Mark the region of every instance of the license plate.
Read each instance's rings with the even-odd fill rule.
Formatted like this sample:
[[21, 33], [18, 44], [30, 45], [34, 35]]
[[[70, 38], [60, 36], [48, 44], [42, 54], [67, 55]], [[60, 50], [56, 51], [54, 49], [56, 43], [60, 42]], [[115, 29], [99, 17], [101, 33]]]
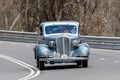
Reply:
[[64, 54], [60, 57], [62, 58], [66, 58], [69, 57], [65, 54]]
[[60, 53], [49, 53], [49, 57], [59, 58], [60, 57]]
[[49, 53], [49, 57], [54, 57], [54, 53]]
[[55, 59], [56, 58], [59, 58], [60, 57], [60, 53], [58, 53], [54, 54]]

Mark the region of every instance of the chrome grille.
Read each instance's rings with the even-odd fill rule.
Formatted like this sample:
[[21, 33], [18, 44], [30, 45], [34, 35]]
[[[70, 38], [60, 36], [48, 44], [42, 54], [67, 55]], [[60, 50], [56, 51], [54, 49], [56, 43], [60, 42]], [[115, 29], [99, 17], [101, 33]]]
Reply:
[[69, 42], [69, 38], [64, 38], [66, 37], [62, 38], [58, 38], [57, 41], [57, 52], [61, 54], [67, 54], [69, 57], [69, 45], [70, 47]]
[[70, 47], [69, 43], [69, 39], [68, 38], [64, 38], [64, 53], [68, 55], [69, 57], [69, 45]]
[[63, 38], [58, 38], [57, 41], [57, 52], [61, 54], [63, 54]]

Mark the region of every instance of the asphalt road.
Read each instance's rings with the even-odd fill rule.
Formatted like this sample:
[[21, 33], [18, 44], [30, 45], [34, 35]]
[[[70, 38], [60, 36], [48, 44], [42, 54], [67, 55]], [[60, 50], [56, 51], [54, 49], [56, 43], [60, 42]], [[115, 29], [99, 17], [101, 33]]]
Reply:
[[[97, 49], [91, 49], [90, 60], [89, 59], [89, 64], [88, 68], [85, 68], [77, 67], [76, 64], [57, 64], [50, 66], [52, 65], [45, 65], [47, 66], [44, 71], [40, 71], [40, 73], [36, 74], [37, 75], [33, 77], [29, 80], [120, 80], [120, 51], [113, 50]], [[13, 58], [15, 58], [10, 60], [10, 58], [5, 57], [5, 58], [1, 56], [0, 59], [0, 80], [27, 80], [27, 77], [26, 79], [22, 79], [22, 78], [27, 76], [33, 73], [35, 74], [37, 71], [34, 69], [28, 66], [27, 64], [28, 64], [32, 66], [35, 67], [36, 67], [36, 63], [33, 57], [33, 48], [35, 44], [26, 43], [8, 42], [0, 41], [0, 54], [5, 55], [9, 57]], [[17, 63], [20, 63], [19, 61], [16, 61], [19, 60], [22, 61], [21, 65]], [[24, 64], [22, 62], [28, 63], [26, 64]], [[25, 67], [25, 65], [26, 65], [29, 67]], [[14, 60], [14, 59], [16, 59], [18, 60]]]

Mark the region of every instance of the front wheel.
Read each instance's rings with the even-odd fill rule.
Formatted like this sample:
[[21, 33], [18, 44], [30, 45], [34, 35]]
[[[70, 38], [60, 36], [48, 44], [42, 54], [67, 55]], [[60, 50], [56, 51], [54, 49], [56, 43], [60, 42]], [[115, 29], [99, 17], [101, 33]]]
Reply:
[[81, 65], [81, 61], [76, 61], [77, 65], [77, 66]]
[[34, 54], [34, 59], [36, 59], [36, 53], [35, 48], [33, 48]]
[[45, 65], [44, 61], [39, 61], [39, 70], [44, 70]]
[[86, 68], [87, 66], [88, 68], [88, 60], [83, 60], [82, 63], [82, 67]]
[[37, 69], [39, 66], [39, 56], [36, 55], [36, 59]]

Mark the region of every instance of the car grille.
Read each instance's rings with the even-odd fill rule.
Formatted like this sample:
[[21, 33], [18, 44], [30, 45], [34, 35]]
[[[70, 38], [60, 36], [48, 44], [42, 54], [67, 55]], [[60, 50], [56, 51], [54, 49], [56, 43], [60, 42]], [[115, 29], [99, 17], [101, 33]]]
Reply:
[[61, 37], [63, 38], [58, 38], [57, 41], [57, 52], [61, 54], [59, 55], [65, 54], [69, 56], [70, 47], [68, 46], [70, 46], [69, 43], [69, 41], [70, 43], [69, 38]]

